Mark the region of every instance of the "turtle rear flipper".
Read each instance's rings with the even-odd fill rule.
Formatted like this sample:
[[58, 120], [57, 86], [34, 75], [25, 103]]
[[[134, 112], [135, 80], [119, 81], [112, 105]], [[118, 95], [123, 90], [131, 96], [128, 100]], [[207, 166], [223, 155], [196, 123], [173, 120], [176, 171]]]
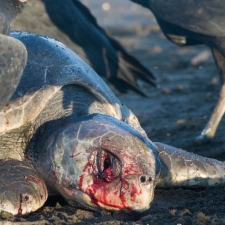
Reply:
[[47, 189], [44, 182], [36, 173], [32, 168], [28, 166], [26, 162], [22, 162], [14, 159], [2, 160], [1, 158], [0, 163], [0, 181], [1, 179], [0, 186], [0, 212], [5, 211], [13, 214], [14, 215], [22, 215], [36, 210], [43, 205], [47, 198]]
[[11, 37], [4, 35], [0, 34], [0, 86], [1, 84], [0, 93], [0, 111], [8, 101], [13, 94], [20, 80], [21, 76], [26, 64], [27, 56], [27, 52], [25, 46], [19, 41]]
[[158, 149], [158, 154], [161, 164], [161, 168], [160, 173], [158, 178], [157, 187], [164, 187], [162, 188], [171, 187], [199, 188], [214, 186], [220, 184], [224, 184], [225, 182], [224, 173], [225, 175], [225, 167], [224, 162], [219, 161], [215, 159], [203, 157], [184, 150], [167, 145], [162, 143], [154, 142]]

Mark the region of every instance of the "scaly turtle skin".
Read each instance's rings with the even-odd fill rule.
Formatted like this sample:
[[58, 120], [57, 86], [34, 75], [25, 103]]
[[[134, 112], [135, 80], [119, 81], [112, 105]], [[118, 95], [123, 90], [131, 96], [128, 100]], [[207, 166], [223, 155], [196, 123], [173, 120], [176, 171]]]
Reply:
[[27, 54], [25, 46], [19, 41], [15, 39], [8, 36], [10, 32], [10, 25], [13, 18], [22, 10], [24, 5], [23, 0], [5, 0], [0, 2], [0, 63], [0, 82], [1, 86], [0, 95], [0, 111], [5, 104], [10, 98], [15, 90], [20, 80], [23, 71], [26, 64]]
[[165, 187], [170, 186], [206, 186], [224, 182], [224, 164], [218, 161], [201, 157], [158, 143], [154, 144], [147, 137], [135, 116], [124, 106], [119, 101], [96, 73], [74, 53], [65, 46], [55, 40], [45, 37], [27, 33], [13, 32], [11, 36], [19, 40], [26, 46], [28, 53], [28, 61], [20, 82], [15, 92], [0, 114], [0, 211], [7, 211], [16, 215], [22, 215], [36, 210], [43, 205], [49, 194], [60, 194], [73, 206], [96, 210], [102, 208], [109, 210], [143, 211], [149, 208], [154, 195], [154, 189], [156, 185]]

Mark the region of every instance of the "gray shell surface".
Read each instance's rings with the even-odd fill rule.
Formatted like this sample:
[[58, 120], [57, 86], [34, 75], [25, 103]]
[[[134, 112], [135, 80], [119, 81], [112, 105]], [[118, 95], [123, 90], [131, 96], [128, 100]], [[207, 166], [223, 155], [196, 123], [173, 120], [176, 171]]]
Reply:
[[[20, 32], [12, 32], [11, 36], [21, 41], [26, 46], [28, 54], [27, 64], [18, 87], [10, 100], [4, 107], [0, 114], [0, 134], [3, 134], [8, 131], [19, 127], [29, 122], [32, 122], [40, 113], [54, 94], [62, 87], [69, 84], [77, 84], [86, 88], [102, 102], [109, 105], [109, 110], [108, 114], [118, 119], [125, 119], [134, 115], [122, 105], [102, 79], [80, 58], [75, 53], [59, 42], [50, 38], [30, 33]], [[123, 113], [127, 117], [123, 118]]]

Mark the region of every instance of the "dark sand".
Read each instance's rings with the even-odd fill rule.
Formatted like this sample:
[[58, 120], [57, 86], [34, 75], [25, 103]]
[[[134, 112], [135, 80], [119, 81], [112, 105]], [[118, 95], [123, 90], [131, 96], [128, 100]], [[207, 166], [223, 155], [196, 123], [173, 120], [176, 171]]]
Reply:
[[[156, 89], [142, 84], [143, 90], [149, 95], [148, 99], [141, 97], [132, 92], [125, 94], [116, 94], [120, 100], [136, 114], [151, 140], [165, 143], [191, 151], [202, 155], [209, 156], [222, 160], [225, 150], [225, 139], [224, 135], [225, 121], [223, 118], [213, 142], [206, 143], [201, 145], [194, 143], [194, 139], [204, 127], [214, 107], [218, 97], [220, 86], [218, 73], [211, 54], [196, 65], [191, 63], [195, 56], [201, 53], [206, 56], [210, 51], [205, 46], [180, 48], [165, 39], [154, 19], [151, 12], [127, 1], [115, 0], [108, 1], [111, 7], [108, 11], [101, 10], [103, 1], [83, 0], [97, 18], [100, 25], [106, 29], [108, 33], [118, 39], [130, 53], [136, 56], [148, 68], [154, 73], [161, 88]], [[225, 224], [225, 187], [217, 187], [193, 190], [186, 189], [156, 190], [154, 200], [150, 209], [141, 215], [129, 215], [121, 213], [99, 212], [91, 212], [73, 208], [56, 199], [53, 206], [49, 203], [37, 212], [21, 217], [11, 217], [3, 214], [0, 224], [7, 224], [6, 220], [17, 222], [21, 224], [119, 224], [131, 224], [135, 225], [142, 224], [172, 224], [177, 225], [204, 224]], [[14, 24], [13, 28], [26, 31], [30, 31], [50, 36], [56, 38], [73, 49], [73, 44], [67, 37], [53, 27], [47, 16], [43, 11], [43, 7], [40, 1], [30, 0], [27, 9]], [[77, 52], [82, 57], [82, 51]]]

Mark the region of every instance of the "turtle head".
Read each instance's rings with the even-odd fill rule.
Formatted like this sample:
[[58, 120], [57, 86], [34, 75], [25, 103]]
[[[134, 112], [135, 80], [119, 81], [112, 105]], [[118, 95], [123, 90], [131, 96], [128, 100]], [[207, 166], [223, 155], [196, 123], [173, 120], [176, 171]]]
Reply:
[[46, 143], [46, 153], [49, 160], [41, 160], [42, 168], [45, 168], [46, 182], [59, 193], [72, 205], [90, 209], [103, 208], [108, 210], [143, 211], [149, 208], [154, 195], [154, 190], [157, 176], [160, 166], [157, 157], [156, 148], [154, 144], [128, 125], [112, 117], [100, 114], [95, 114], [84, 118], [78, 122], [71, 124], [56, 134], [52, 134]]

